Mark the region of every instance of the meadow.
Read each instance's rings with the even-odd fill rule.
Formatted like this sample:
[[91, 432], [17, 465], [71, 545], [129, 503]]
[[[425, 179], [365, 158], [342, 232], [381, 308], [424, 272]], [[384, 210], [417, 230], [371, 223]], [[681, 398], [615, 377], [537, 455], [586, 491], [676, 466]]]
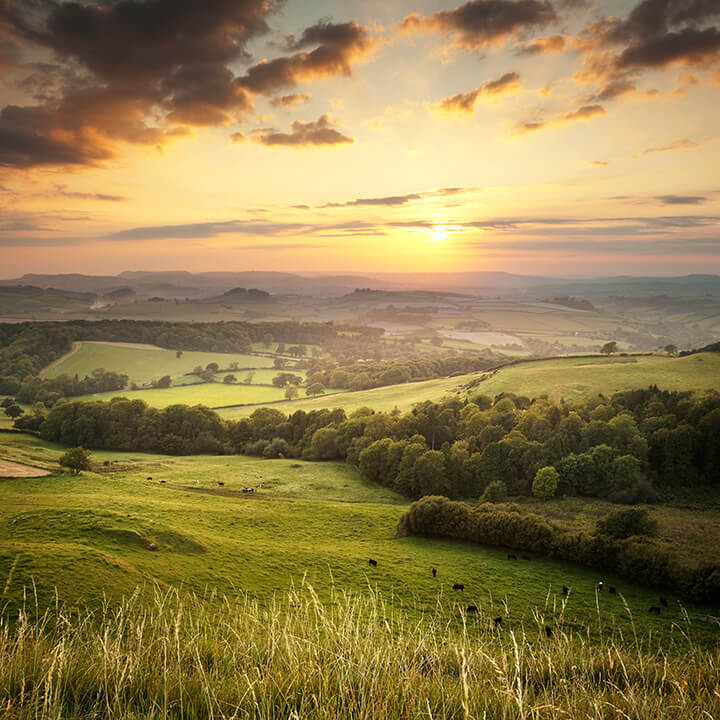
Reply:
[[56, 377], [63, 374], [83, 377], [91, 374], [93, 370], [100, 368], [128, 375], [130, 383], [143, 384], [166, 375], [176, 378], [186, 373], [190, 373], [198, 365], [203, 367], [212, 362], [218, 363], [221, 368], [228, 368], [232, 362], [237, 362], [240, 368], [273, 368], [273, 358], [255, 355], [185, 351], [177, 358], [177, 352], [148, 345], [138, 345], [123, 343], [81, 342], [75, 344], [73, 351], [44, 371], [44, 377]]
[[[335, 593], [361, 593], [371, 589], [411, 619], [438, 612], [455, 621], [467, 604], [475, 604], [486, 617], [503, 616], [503, 628], [520, 634], [537, 624], [538, 613], [549, 622], [561, 621], [578, 632], [601, 633], [621, 643], [633, 643], [634, 633], [668, 642], [689, 633], [699, 643], [717, 642], [717, 630], [702, 622], [688, 625], [685, 613], [709, 612], [666, 594], [670, 607], [661, 617], [648, 615], [648, 606], [657, 604], [658, 592], [609, 575], [601, 579], [619, 588], [617, 596], [595, 594], [596, 572], [540, 558], [511, 561], [503, 549], [454, 542], [397, 536], [396, 528], [408, 502], [392, 492], [363, 481], [352, 467], [338, 463], [310, 463], [292, 460], [262, 460], [241, 456], [174, 457], [96, 451], [94, 471], [75, 476], [56, 473], [42, 478], [0, 479], [0, 575], [4, 580], [2, 602], [15, 610], [23, 604], [27, 589], [33, 587], [40, 609], [54, 604], [56, 591], [61, 601], [93, 608], [139, 591], [146, 600], [155, 585], [164, 591], [174, 587], [201, 594], [211, 591], [231, 595], [243, 591], [266, 607], [295, 584], [308, 582], [322, 601], [331, 601]], [[62, 448], [26, 435], [1, 433], [0, 458], [54, 470]], [[563, 606], [562, 585], [572, 588], [567, 604]], [[465, 584], [464, 593], [452, 592], [456, 581]], [[256, 493], [242, 493], [244, 486], [257, 488]], [[369, 566], [368, 558], [377, 560], [377, 567]]]
[[[556, 400], [562, 398], [572, 400], [599, 393], [609, 396], [616, 392], [655, 384], [662, 389], [699, 392], [720, 388], [720, 353], [702, 353], [681, 358], [636, 355], [625, 357], [568, 357], [518, 364], [503, 368], [494, 373], [478, 373], [384, 387], [363, 391], [330, 394], [320, 397], [275, 403], [271, 406], [287, 414], [299, 409], [306, 410], [343, 407], [347, 413], [364, 406], [379, 410], [389, 411], [396, 407], [403, 411], [409, 410], [417, 403], [429, 400], [437, 401], [445, 397], [484, 394], [493, 397], [505, 391], [530, 398], [547, 395]], [[246, 416], [256, 408], [249, 406], [220, 410], [221, 415], [232, 418]]]

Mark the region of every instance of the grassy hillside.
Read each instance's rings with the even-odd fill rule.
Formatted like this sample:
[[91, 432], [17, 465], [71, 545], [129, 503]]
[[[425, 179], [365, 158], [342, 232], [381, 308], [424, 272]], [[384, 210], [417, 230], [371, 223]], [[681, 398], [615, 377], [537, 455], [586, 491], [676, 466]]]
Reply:
[[[348, 413], [364, 405], [379, 410], [392, 410], [395, 406], [404, 411], [411, 409], [415, 403], [458, 394], [465, 397], [468, 384], [473, 383], [469, 393], [494, 396], [504, 391], [531, 397], [547, 394], [556, 399], [563, 397], [569, 400], [597, 393], [610, 395], [614, 392], [657, 384], [661, 389], [695, 391], [700, 392], [720, 388], [720, 354], [702, 353], [682, 358], [650, 356], [580, 358], [576, 357], [556, 358], [545, 361], [523, 363], [502, 369], [492, 375], [482, 373], [379, 388], [366, 391], [342, 393], [275, 404], [272, 406], [284, 412], [292, 412], [298, 409], [309, 409], [344, 407]], [[220, 411], [225, 417], [240, 417], [250, 414], [255, 408], [241, 407]], [[473, 382], [485, 377], [481, 382]]]
[[76, 344], [74, 350], [45, 372], [46, 377], [55, 377], [61, 374], [86, 376], [99, 367], [128, 375], [130, 382], [140, 384], [167, 375], [175, 377], [191, 371], [198, 365], [205, 367], [208, 363], [217, 362], [221, 368], [227, 368], [233, 362], [237, 362], [241, 368], [273, 368], [273, 358], [251, 355], [186, 351], [178, 358], [175, 351], [147, 346], [137, 346], [121, 343], [81, 342]]
[[[505, 628], [519, 629], [525, 624], [535, 625], [534, 611], [554, 613], [560, 602], [562, 585], [573, 588], [563, 619], [571, 626], [591, 627], [632, 637], [629, 615], [620, 596], [601, 596], [598, 610], [595, 590], [597, 573], [543, 559], [510, 561], [505, 551], [452, 542], [396, 537], [396, 525], [407, 504], [393, 493], [364, 482], [351, 467], [342, 464], [260, 460], [246, 457], [170, 457], [126, 453], [96, 452], [97, 471], [76, 476], [54, 475], [44, 478], [0, 479], [3, 501], [0, 507], [0, 577], [6, 578], [2, 599], [13, 607], [22, 602], [24, 588], [35, 584], [41, 605], [50, 602], [57, 587], [63, 599], [96, 605], [106, 596], [113, 600], [141, 585], [181, 586], [200, 593], [211, 587], [223, 592], [247, 591], [266, 605], [275, 594], [306, 578], [323, 601], [335, 592], [377, 589], [398, 608], [412, 615], [440, 610], [451, 613], [471, 602], [493, 617], [503, 615]], [[636, 628], [666, 637], [681, 616], [674, 598], [668, 597], [671, 608], [660, 617], [649, 616], [646, 609], [657, 602], [657, 592], [605, 575], [603, 581], [616, 585], [635, 616]], [[0, 434], [0, 458], [51, 468], [62, 450], [25, 435]], [[456, 581], [466, 585], [462, 595], [451, 590]], [[696, 629], [703, 638], [713, 631], [704, 625]], [[258, 488], [255, 494], [242, 494], [245, 485]], [[368, 557], [378, 560], [377, 569], [369, 566]], [[431, 577], [431, 567], [438, 567], [438, 578]]]

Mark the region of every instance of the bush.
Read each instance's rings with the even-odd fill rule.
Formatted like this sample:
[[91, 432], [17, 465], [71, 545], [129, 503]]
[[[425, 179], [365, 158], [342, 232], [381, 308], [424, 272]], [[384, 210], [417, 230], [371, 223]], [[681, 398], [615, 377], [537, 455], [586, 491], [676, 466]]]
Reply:
[[532, 492], [535, 497], [543, 499], [548, 499], [554, 497], [557, 491], [560, 478], [559, 474], [555, 468], [551, 466], [546, 466], [538, 470], [535, 476], [532, 487]]
[[90, 466], [90, 452], [81, 447], [76, 447], [70, 449], [60, 457], [59, 464], [68, 469], [75, 475], [79, 474], [83, 470], [87, 470]]
[[647, 509], [629, 508], [628, 509], [613, 511], [596, 522], [596, 534], [609, 536], [618, 539], [624, 539], [633, 536], [641, 535], [650, 536], [656, 533], [657, 523], [649, 517]]
[[488, 485], [488, 486], [480, 499], [483, 502], [495, 503], [504, 501], [507, 497], [507, 485], [502, 481], [494, 481]]

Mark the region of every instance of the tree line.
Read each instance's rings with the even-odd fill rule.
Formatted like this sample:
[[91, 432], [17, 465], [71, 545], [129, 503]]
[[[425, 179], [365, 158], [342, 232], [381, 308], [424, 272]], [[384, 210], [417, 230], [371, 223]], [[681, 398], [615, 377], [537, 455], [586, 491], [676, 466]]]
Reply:
[[159, 411], [142, 402], [116, 398], [108, 402], [65, 402], [55, 406], [41, 425], [40, 432], [45, 439], [86, 447], [182, 454], [202, 452], [241, 453], [271, 457], [299, 457], [312, 460], [344, 460], [358, 467], [364, 478], [390, 488], [413, 500], [428, 495], [496, 500], [508, 495], [550, 497], [557, 494], [598, 497], [625, 504], [655, 501], [658, 493], [679, 486], [720, 484], [720, 394], [711, 392], [699, 397], [652, 388], [618, 393], [609, 398], [599, 395], [570, 403], [502, 394], [494, 398], [480, 395], [466, 401], [457, 397], [438, 403], [424, 402], [407, 413], [384, 413], [361, 407], [348, 417], [343, 410], [298, 410], [289, 415], [269, 406], [257, 409], [247, 418], [228, 422], [206, 408], [177, 405]]
[[639, 534], [622, 538], [614, 537], [601, 522], [595, 533], [562, 531], [541, 516], [497, 509], [488, 504], [474, 506], [437, 496], [427, 496], [413, 503], [400, 520], [399, 530], [401, 534], [454, 539], [530, 552], [602, 571], [611, 572], [639, 583], [669, 589], [700, 602], [714, 603], [720, 600], [720, 564], [715, 560], [692, 567], [685, 566], [670, 551], [650, 542]]

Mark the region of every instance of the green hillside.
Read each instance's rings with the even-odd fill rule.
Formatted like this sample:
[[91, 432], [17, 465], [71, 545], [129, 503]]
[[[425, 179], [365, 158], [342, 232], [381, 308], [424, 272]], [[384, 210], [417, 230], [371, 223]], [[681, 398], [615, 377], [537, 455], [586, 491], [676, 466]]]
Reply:
[[237, 362], [240, 368], [272, 368], [274, 358], [245, 354], [216, 353], [185, 351], [178, 358], [176, 351], [159, 348], [120, 343], [82, 342], [76, 344], [72, 352], [44, 372], [45, 377], [55, 377], [62, 374], [84, 376], [99, 368], [128, 375], [131, 383], [142, 384], [166, 375], [174, 377], [190, 372], [198, 365], [205, 367], [208, 363], [215, 362], [222, 368], [228, 368], [232, 362]]
[[[610, 358], [600, 357], [586, 358], [570, 357], [523, 363], [504, 368], [493, 374], [481, 373], [385, 387], [364, 391], [340, 393], [313, 398], [273, 404], [278, 410], [289, 413], [299, 409], [311, 409], [344, 407], [348, 413], [359, 407], [367, 406], [377, 410], [391, 410], [395, 407], [407, 412], [416, 403], [454, 395], [483, 394], [494, 396], [502, 392], [509, 392], [533, 398], [545, 394], [557, 399], [562, 397], [569, 400], [592, 394], [602, 393], [609, 396], [618, 391], [657, 384], [662, 389], [700, 392], [720, 388], [720, 354], [703, 353], [680, 358], [657, 356], [639, 356]], [[239, 407], [220, 411], [225, 417], [241, 417], [251, 413], [255, 407]]]
[[[64, 599], [95, 605], [105, 597], [116, 598], [140, 585], [181, 586], [202, 593], [209, 587], [223, 592], [248, 591], [263, 603], [305, 578], [326, 601], [334, 590], [360, 591], [370, 585], [411, 615], [442, 607], [452, 610], [458, 602], [476, 604], [488, 612], [503, 615], [507, 627], [520, 629], [524, 623], [534, 623], [533, 610], [554, 606], [563, 584], [573, 588], [564, 621], [633, 635], [628, 614], [621, 597], [603, 597], [598, 616], [595, 590], [597, 573], [539, 558], [510, 562], [503, 550], [453, 542], [396, 537], [396, 525], [407, 504], [393, 492], [365, 483], [351, 467], [337, 463], [310, 463], [287, 460], [270, 461], [238, 456], [171, 457], [130, 453], [96, 452], [96, 473], [2, 480], [3, 503], [0, 507], [0, 576], [6, 579], [3, 601], [15, 606], [22, 601], [23, 589], [34, 584], [41, 604], [51, 602], [56, 588]], [[675, 609], [658, 618], [649, 616], [646, 608], [657, 601], [657, 593], [607, 575], [604, 582], [616, 585], [634, 614], [637, 627], [663, 636], [681, 616]], [[53, 468], [61, 449], [28, 436], [0, 434], [0, 458]], [[450, 589], [456, 581], [466, 585], [461, 597]], [[245, 486], [258, 488], [256, 493], [242, 494]], [[377, 568], [369, 567], [368, 558], [377, 559]], [[431, 577], [431, 567], [438, 567], [438, 578]]]

